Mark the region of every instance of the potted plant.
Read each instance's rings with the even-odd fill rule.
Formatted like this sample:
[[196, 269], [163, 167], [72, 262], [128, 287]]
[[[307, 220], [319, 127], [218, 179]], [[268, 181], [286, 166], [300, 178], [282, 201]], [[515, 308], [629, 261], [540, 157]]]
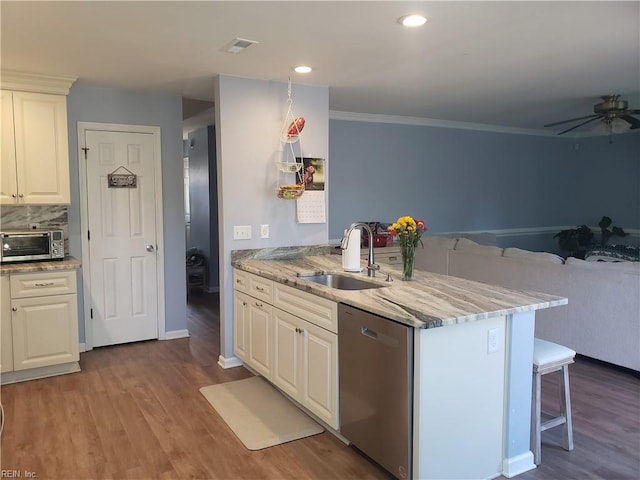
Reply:
[[569, 252], [569, 256], [578, 257], [576, 258], [584, 259], [587, 252], [595, 246], [600, 246], [604, 247], [612, 236], [618, 236], [623, 237], [628, 235], [622, 228], [615, 226], [611, 227], [612, 222], [611, 217], [603, 216], [598, 224], [601, 230], [601, 241], [598, 245], [594, 240], [594, 234], [588, 225], [580, 225], [575, 228], [563, 230], [554, 235], [554, 238], [558, 238], [559, 246], [561, 250]]
[[586, 252], [592, 247], [594, 234], [588, 226], [584, 225], [580, 225], [575, 228], [562, 230], [553, 236], [558, 239], [559, 246], [561, 250], [569, 252], [569, 256], [577, 257], [584, 260]]

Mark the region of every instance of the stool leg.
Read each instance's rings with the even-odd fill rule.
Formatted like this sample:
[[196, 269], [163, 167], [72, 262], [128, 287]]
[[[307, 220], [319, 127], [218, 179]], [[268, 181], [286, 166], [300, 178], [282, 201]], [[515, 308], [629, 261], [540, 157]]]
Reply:
[[533, 447], [534, 463], [538, 466], [541, 462], [541, 374], [535, 371], [533, 375], [532, 402], [531, 436], [532, 440], [531, 443]]
[[568, 364], [563, 366], [562, 370], [563, 376], [562, 382], [561, 403], [561, 411], [566, 420], [563, 426], [563, 445], [564, 449], [569, 451], [573, 450], [573, 442], [572, 425], [571, 410], [570, 393], [568, 369]]

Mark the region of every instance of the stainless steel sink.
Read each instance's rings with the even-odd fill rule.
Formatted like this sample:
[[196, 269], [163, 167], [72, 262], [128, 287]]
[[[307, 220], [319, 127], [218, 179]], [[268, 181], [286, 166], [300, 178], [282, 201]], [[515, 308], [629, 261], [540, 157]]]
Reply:
[[341, 290], [361, 290], [375, 288], [381, 288], [383, 285], [339, 274], [319, 274], [317, 275], [300, 276], [302, 279], [313, 282], [333, 288]]

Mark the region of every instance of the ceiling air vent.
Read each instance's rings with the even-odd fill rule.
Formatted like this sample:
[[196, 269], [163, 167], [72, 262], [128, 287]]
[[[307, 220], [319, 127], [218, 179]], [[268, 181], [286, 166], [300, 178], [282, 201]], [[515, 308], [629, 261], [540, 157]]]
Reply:
[[260, 42], [241, 38], [236, 38], [221, 49], [226, 52], [235, 54], [239, 53], [243, 51], [252, 45]]

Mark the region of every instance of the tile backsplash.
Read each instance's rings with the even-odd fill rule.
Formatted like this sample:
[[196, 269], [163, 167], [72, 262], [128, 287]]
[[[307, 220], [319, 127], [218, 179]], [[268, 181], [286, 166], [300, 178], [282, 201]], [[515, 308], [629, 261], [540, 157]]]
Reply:
[[64, 231], [65, 245], [65, 255], [68, 255], [68, 205], [22, 205], [20, 206], [2, 206], [0, 209], [0, 230], [26, 230], [30, 224], [37, 223], [40, 229], [60, 229]]

